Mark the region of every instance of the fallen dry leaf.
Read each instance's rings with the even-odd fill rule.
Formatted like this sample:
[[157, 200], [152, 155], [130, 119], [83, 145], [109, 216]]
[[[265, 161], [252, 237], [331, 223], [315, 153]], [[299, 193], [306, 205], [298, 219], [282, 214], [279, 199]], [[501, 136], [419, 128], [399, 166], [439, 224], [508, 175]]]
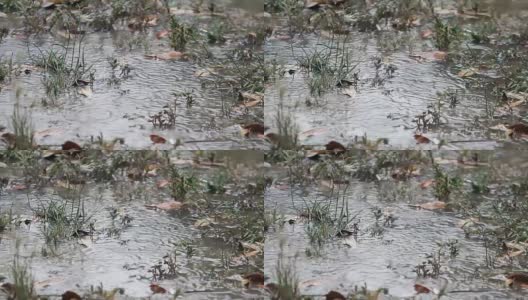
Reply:
[[263, 288], [264, 286], [265, 277], [264, 274], [260, 273], [252, 273], [247, 275], [243, 276], [243, 285], [248, 288], [250, 287], [254, 287]]
[[446, 203], [442, 201], [431, 201], [433, 202], [424, 203], [417, 206], [421, 208], [423, 209], [430, 210], [444, 209], [446, 207]]
[[427, 144], [431, 142], [430, 139], [424, 136], [419, 134], [415, 134], [414, 137], [418, 145], [419, 144]]
[[334, 291], [330, 291], [325, 295], [325, 299], [328, 300], [346, 300], [346, 297], [341, 294], [341, 293]]
[[208, 218], [203, 218], [205, 219], [200, 219], [195, 222], [194, 227], [197, 228], [205, 228], [215, 224], [215, 223], [212, 219]]
[[345, 152], [347, 148], [338, 142], [334, 141], [330, 141], [325, 145], [325, 149], [335, 154], [339, 154]]
[[427, 294], [431, 292], [432, 291], [428, 288], [420, 284], [416, 284], [415, 283], [414, 288], [417, 294]]
[[165, 144], [167, 142], [166, 139], [158, 135], [152, 134], [150, 136], [151, 141], [155, 144]]
[[167, 52], [155, 55], [145, 55], [145, 57], [150, 59], [165, 60], [176, 60], [183, 59], [187, 56], [183, 53], [178, 51], [171, 51]]
[[505, 126], [512, 132], [508, 135], [512, 137], [517, 136], [521, 136], [528, 135], [528, 125], [522, 123], [512, 124], [514, 125]]
[[82, 150], [81, 146], [74, 142], [70, 141], [66, 141], [66, 142], [62, 144], [62, 150], [73, 154], [73, 153], [77, 153], [82, 151]]
[[62, 299], [63, 300], [82, 300], [81, 296], [80, 296], [76, 293], [72, 291], [67, 291], [61, 295]]
[[357, 95], [357, 91], [356, 91], [355, 87], [350, 87], [342, 89], [342, 93], [345, 95], [349, 96], [349, 97], [353, 98]]
[[147, 208], [164, 210], [167, 211], [173, 211], [181, 209], [184, 205], [182, 202], [176, 201], [170, 201], [161, 203], [158, 204], [146, 205]]
[[5, 142], [10, 147], [15, 145], [16, 141], [16, 135], [12, 133], [6, 132], [1, 135], [1, 140]]
[[420, 32], [420, 34], [421, 38], [423, 39], [427, 39], [431, 37], [434, 33], [431, 29], [427, 29]]
[[92, 96], [93, 92], [91, 87], [89, 86], [83, 86], [78, 89], [78, 93], [83, 96], [88, 97]]
[[506, 285], [510, 287], [516, 288], [520, 288], [524, 289], [528, 288], [528, 273], [526, 272], [514, 272], [506, 275], [507, 280], [506, 281]]
[[157, 182], [157, 187], [159, 188], [163, 188], [169, 184], [170, 182], [168, 180], [164, 179]]
[[476, 69], [474, 68], [467, 68], [469, 69], [464, 69], [459, 72], [458, 75], [459, 77], [464, 78], [470, 77], [476, 74]]
[[329, 130], [326, 128], [315, 128], [303, 132], [299, 134], [300, 137], [305, 139], [313, 136], [317, 136], [327, 132]]
[[256, 124], [250, 124], [243, 126], [241, 126], [241, 134], [245, 137], [249, 137], [253, 136], [262, 137], [264, 136], [264, 133], [267, 128], [264, 125], [255, 123]]
[[310, 287], [317, 286], [321, 285], [321, 282], [319, 280], [315, 279], [309, 279], [311, 280], [307, 280], [300, 283], [300, 286], [304, 288]]
[[167, 30], [162, 30], [156, 33], [156, 37], [157, 39], [161, 39], [169, 35], [170, 32]]
[[164, 288], [156, 284], [150, 284], [150, 289], [153, 293], [154, 294], [163, 294], [167, 293], [167, 290]]
[[420, 187], [423, 189], [425, 189], [432, 185], [433, 183], [434, 185], [435, 180], [433, 179], [429, 179], [427, 180], [426, 180], [420, 183]]
[[64, 130], [63, 129], [55, 128], [50, 128], [45, 130], [39, 131], [34, 133], [33, 137], [36, 139], [39, 139], [44, 138], [49, 136], [63, 134], [64, 132]]

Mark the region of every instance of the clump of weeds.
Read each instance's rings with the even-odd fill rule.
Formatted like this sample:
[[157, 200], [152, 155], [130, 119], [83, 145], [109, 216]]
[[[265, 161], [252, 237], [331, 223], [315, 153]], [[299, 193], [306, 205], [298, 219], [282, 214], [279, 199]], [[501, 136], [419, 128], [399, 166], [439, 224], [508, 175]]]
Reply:
[[21, 112], [18, 102], [14, 107], [13, 113], [11, 117], [11, 125], [13, 129], [14, 137], [15, 135], [14, 141], [10, 142], [10, 148], [20, 150], [29, 150], [33, 148], [33, 139], [34, 131], [30, 115], [27, 111]]
[[13, 265], [11, 267], [11, 274], [13, 281], [9, 294], [15, 298], [11, 299], [37, 299], [35, 291], [34, 280], [31, 274], [29, 266], [25, 263], [21, 261], [22, 260], [17, 252], [13, 261]]
[[196, 192], [199, 187], [199, 183], [198, 178], [191, 174], [191, 175], [184, 174], [177, 169], [175, 165], [170, 165], [167, 170], [168, 175], [170, 184], [169, 183], [169, 188], [171, 195], [174, 199], [185, 199], [186, 195], [192, 192]]
[[154, 128], [164, 129], [168, 129], [172, 128], [176, 125], [177, 109], [177, 100], [175, 99], [170, 103], [166, 104], [163, 108], [163, 110], [149, 117], [148, 121], [152, 124]]
[[78, 42], [74, 41], [70, 47], [70, 40], [67, 44], [59, 46], [59, 49], [51, 49], [42, 51], [32, 58], [36, 66], [43, 68], [47, 75], [42, 79], [47, 95], [57, 97], [74, 86], [86, 85], [94, 81], [94, 72], [92, 72], [92, 66], [87, 65], [85, 61], [84, 50], [81, 38]]
[[55, 201], [51, 201], [48, 203], [43, 203], [37, 210], [36, 214], [43, 219], [44, 223], [42, 227], [42, 231], [47, 244], [55, 246], [63, 240], [81, 236], [88, 233], [84, 229], [89, 221], [90, 219], [86, 214], [84, 204], [84, 200], [80, 197], [69, 203], [66, 201], [61, 202]]
[[0, 233], [1, 233], [7, 229], [8, 229], [11, 224], [12, 220], [12, 215], [11, 213], [7, 213], [3, 212], [1, 213], [0, 214]]
[[358, 64], [354, 64], [346, 46], [347, 39], [340, 42], [332, 39], [328, 45], [321, 45], [322, 49], [315, 49], [304, 53], [303, 57], [297, 59], [298, 65], [308, 73], [308, 84], [311, 96], [320, 96], [336, 87], [340, 87], [347, 86], [355, 82], [353, 72]]
[[460, 42], [462, 36], [462, 32], [460, 28], [456, 25], [451, 25], [442, 21], [437, 17], [435, 18], [434, 33], [434, 41], [435, 45], [439, 50], [443, 51], [447, 51], [451, 49]]
[[[285, 262], [285, 259], [282, 254], [277, 261], [277, 264], [275, 269], [276, 287], [273, 291], [272, 299], [301, 299], [300, 282], [297, 276], [296, 271], [292, 263]], [[281, 241], [281, 250], [283, 246]]]
[[[12, 59], [7, 60], [1, 59], [0, 60], [0, 83], [6, 82], [6, 81], [10, 79], [13, 68]], [[1, 40], [1, 34], [0, 36], [0, 42]]]
[[195, 29], [187, 25], [180, 22], [175, 16], [171, 16], [170, 23], [170, 33], [169, 37], [170, 45], [174, 50], [181, 51], [185, 50], [188, 43], [191, 41], [196, 39]]
[[450, 199], [450, 195], [454, 192], [459, 190], [462, 186], [462, 179], [458, 176], [451, 176], [442, 170], [436, 165], [434, 165], [435, 173], [435, 177], [434, 194], [437, 199], [441, 201], [447, 201]]

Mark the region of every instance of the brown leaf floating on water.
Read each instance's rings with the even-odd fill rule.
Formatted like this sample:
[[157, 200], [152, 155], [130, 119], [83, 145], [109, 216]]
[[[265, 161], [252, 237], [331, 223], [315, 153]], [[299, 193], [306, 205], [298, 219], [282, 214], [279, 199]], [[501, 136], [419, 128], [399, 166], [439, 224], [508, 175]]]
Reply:
[[432, 185], [433, 183], [434, 185], [435, 180], [433, 179], [429, 179], [427, 180], [426, 180], [420, 183], [420, 187], [423, 189], [425, 189]]
[[145, 55], [146, 58], [160, 60], [174, 60], [185, 59], [186, 57], [185, 53], [177, 51], [170, 51], [165, 53], [150, 55]]
[[256, 272], [258, 273], [254, 273], [248, 274], [243, 277], [244, 281], [244, 286], [247, 287], [264, 287], [264, 284], [265, 278], [264, 274], [260, 273]]
[[66, 291], [66, 292], [62, 294], [62, 300], [82, 300], [81, 296], [80, 296], [76, 293], [72, 291]]
[[150, 284], [150, 290], [155, 294], [163, 294], [167, 293], [167, 290], [164, 288], [156, 284]]
[[507, 286], [515, 288], [521, 288], [525, 289], [528, 288], [528, 273], [526, 272], [513, 272], [506, 275], [507, 280], [506, 281]]
[[242, 125], [241, 134], [246, 137], [255, 136], [261, 137], [264, 136], [264, 133], [267, 128], [264, 125], [256, 123], [254, 124], [250, 124], [243, 126]]
[[415, 134], [414, 137], [418, 145], [419, 144], [427, 144], [431, 142], [430, 139], [424, 136], [419, 134]]
[[416, 284], [415, 283], [414, 288], [418, 295], [419, 294], [427, 294], [431, 292], [432, 291], [428, 288], [420, 284]]
[[341, 293], [334, 291], [330, 291], [325, 295], [325, 299], [328, 300], [346, 300], [346, 297], [341, 294]]
[[166, 139], [158, 135], [152, 134], [150, 136], [151, 141], [155, 144], [165, 144], [167, 142]]
[[446, 202], [440, 201], [431, 201], [433, 202], [429, 202], [418, 205], [418, 207], [426, 210], [430, 210], [445, 209], [446, 207]]
[[528, 135], [528, 125], [522, 123], [512, 124], [514, 125], [505, 126], [511, 131], [509, 135], [511, 137], [515, 136], [519, 136]]
[[1, 139], [10, 147], [11, 147], [15, 146], [16, 142], [16, 135], [12, 133], [6, 132], [1, 135]]
[[342, 153], [346, 151], [346, 147], [339, 143], [340, 142], [333, 141], [329, 141], [325, 146], [326, 150], [329, 151], [334, 152], [332, 153], [337, 154]]
[[62, 150], [67, 152], [74, 153], [78, 153], [82, 151], [82, 147], [76, 143], [71, 141], [66, 141], [66, 142], [62, 144]]
[[167, 211], [173, 211], [181, 209], [184, 205], [182, 202], [176, 201], [168, 201], [170, 202], [165, 202], [157, 204], [147, 205], [145, 205], [147, 208], [164, 210]]

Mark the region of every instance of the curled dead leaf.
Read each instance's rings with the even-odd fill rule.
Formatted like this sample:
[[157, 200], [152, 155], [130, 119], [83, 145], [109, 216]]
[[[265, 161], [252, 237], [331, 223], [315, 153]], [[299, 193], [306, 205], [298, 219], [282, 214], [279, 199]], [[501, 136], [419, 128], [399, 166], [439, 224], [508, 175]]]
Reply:
[[415, 284], [414, 287], [414, 288], [417, 294], [427, 294], [431, 292], [431, 290], [423, 285], [419, 284]]
[[241, 126], [241, 134], [245, 137], [249, 137], [253, 136], [262, 137], [264, 136], [264, 133], [267, 128], [264, 125], [255, 123], [256, 124], [250, 124], [243, 126]]
[[158, 135], [152, 134], [150, 136], [151, 141], [155, 144], [164, 144], [168, 141], [166, 139]]
[[1, 140], [10, 147], [15, 146], [16, 140], [16, 135], [12, 133], [6, 132], [1, 135]]
[[515, 137], [515, 136], [519, 137], [521, 136], [528, 135], [528, 125], [521, 123], [510, 125], [505, 127], [512, 131], [509, 134], [510, 137]]
[[243, 285], [248, 288], [250, 287], [254, 287], [263, 288], [264, 286], [265, 277], [264, 274], [260, 273], [250, 273], [252, 274], [248, 274], [243, 277]]
[[334, 291], [330, 291], [325, 295], [325, 299], [328, 300], [346, 300], [346, 297], [341, 294], [341, 293]]
[[427, 144], [431, 142], [432, 141], [428, 138], [424, 136], [419, 134], [415, 134], [414, 137], [418, 145], [419, 144]]
[[513, 288], [520, 288], [524, 289], [528, 288], [528, 272], [513, 272], [506, 275], [506, 285]]
[[167, 290], [159, 285], [155, 284], [150, 284], [150, 289], [153, 293], [154, 294], [163, 294], [167, 293]]
[[338, 142], [334, 141], [330, 141], [325, 145], [325, 149], [328, 151], [330, 151], [335, 154], [339, 154], [345, 152], [346, 152], [346, 147], [341, 144]]
[[70, 141], [66, 141], [66, 142], [62, 144], [62, 150], [68, 152], [72, 154], [81, 152], [82, 151], [82, 147], [78, 144], [74, 142]]
[[80, 296], [76, 293], [72, 291], [67, 291], [61, 295], [62, 299], [63, 300], [82, 300], [81, 296]]

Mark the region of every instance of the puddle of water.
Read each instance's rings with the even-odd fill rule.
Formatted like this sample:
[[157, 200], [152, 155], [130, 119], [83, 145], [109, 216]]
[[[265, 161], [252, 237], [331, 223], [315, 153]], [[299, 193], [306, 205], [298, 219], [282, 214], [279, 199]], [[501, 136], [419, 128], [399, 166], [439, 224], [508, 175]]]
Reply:
[[[20, 94], [19, 102], [22, 107], [29, 108], [32, 118], [34, 128], [38, 131], [49, 129], [60, 129], [60, 134], [51, 135], [36, 142], [42, 145], [60, 145], [66, 140], [87, 141], [102, 134], [105, 139], [124, 138], [127, 149], [146, 149], [151, 148], [150, 134], [158, 134], [175, 144], [178, 140], [184, 144], [177, 148], [187, 150], [210, 149], [262, 149], [266, 147], [262, 139], [247, 139], [241, 136], [239, 124], [254, 122], [262, 116], [262, 109], [258, 107], [252, 109], [249, 113], [226, 117], [224, 113], [225, 106], [230, 107], [233, 103], [215, 87], [202, 87], [202, 82], [195, 74], [204, 67], [192, 61], [158, 61], [145, 58], [145, 53], [161, 53], [170, 51], [167, 40], [156, 40], [151, 33], [144, 34], [118, 30], [111, 33], [89, 32], [83, 40], [83, 46], [87, 65], [92, 65], [96, 72], [92, 95], [88, 97], [78, 95], [76, 89], [54, 101], [56, 105], [47, 97], [41, 81], [44, 74], [35, 71], [28, 75], [22, 74], [16, 77], [0, 91], [0, 125], [8, 127], [16, 98], [16, 93]], [[17, 33], [6, 37], [0, 45], [0, 56], [4, 59], [12, 57], [15, 63], [32, 64], [29, 53], [34, 55], [66, 42], [64, 38], [51, 36], [46, 34], [36, 38], [26, 38], [23, 34]], [[176, 124], [174, 128], [169, 130], [156, 130], [148, 120], [153, 115], [163, 110], [164, 106], [176, 99], [175, 94], [191, 92], [194, 102], [192, 107], [186, 107], [185, 99], [179, 98], [177, 106]], [[131, 69], [129, 76], [112, 85], [112, 69], [107, 59], [114, 57], [122, 65], [127, 64]], [[237, 1], [224, 9], [231, 9], [250, 16], [258, 12], [258, 5], [244, 1]], [[211, 51], [222, 58], [234, 45], [212, 46]], [[211, 17], [199, 16], [196, 22], [211, 22]], [[127, 50], [127, 44], [133, 44], [134, 50]], [[121, 77], [119, 67], [115, 72], [117, 77]], [[7, 21], [6, 25], [11, 28], [14, 24]], [[47, 106], [43, 105], [43, 100], [51, 104]], [[150, 50], [143, 50], [145, 43]], [[154, 31], [162, 30], [157, 27]]]
[[[346, 25], [351, 31], [348, 36], [338, 35], [332, 38], [324, 31], [305, 34], [296, 34], [292, 39], [288, 39], [286, 21], [277, 15], [274, 35], [265, 46], [266, 59], [270, 63], [274, 60], [295, 72], [275, 81], [266, 91], [265, 123], [276, 131], [275, 118], [281, 104], [299, 128], [302, 145], [323, 145], [332, 140], [352, 145], [358, 138], [365, 136], [370, 140], [387, 139], [389, 145], [381, 145], [381, 148], [399, 149], [430, 148], [423, 145], [417, 145], [414, 135], [417, 131], [423, 133], [423, 129], [417, 128], [415, 119], [429, 110], [440, 112], [440, 127], [424, 131], [429, 138], [436, 142], [447, 141], [446, 149], [467, 149], [490, 150], [505, 142], [502, 138], [498, 140], [490, 137], [489, 129], [491, 120], [487, 117], [486, 99], [493, 99], [483, 88], [467, 88], [467, 80], [458, 76], [458, 70], [452, 70], [452, 66], [443, 61], [433, 58], [434, 47], [431, 42], [420, 38], [420, 31], [430, 27], [423, 26], [407, 31], [380, 30], [374, 33], [365, 33]], [[359, 81], [356, 89], [345, 89], [335, 88], [320, 96], [311, 95], [308, 82], [310, 75], [299, 66], [299, 60], [305, 59], [315, 52], [336, 54], [336, 40], [345, 44], [344, 50], [356, 67], [352, 73], [357, 73]], [[500, 12], [507, 12], [510, 16], [518, 13], [523, 6], [513, 0], [508, 4], [491, 1], [492, 7], [501, 7]], [[469, 43], [460, 47], [491, 53], [494, 46], [482, 46]], [[440, 98], [440, 94], [456, 92], [456, 105], [450, 107], [449, 96]], [[316, 130], [317, 134], [308, 137], [301, 133]], [[315, 13], [305, 9], [304, 13], [309, 16]], [[345, 13], [345, 20], [348, 15], [338, 8], [336, 14]], [[492, 71], [486, 76], [495, 76]], [[379, 58], [379, 69], [375, 66]], [[439, 100], [443, 105], [438, 109]], [[351, 73], [347, 79], [353, 80]]]
[[[387, 55], [383, 55], [374, 36], [358, 33], [351, 36], [346, 46], [353, 60], [358, 62], [356, 69], [359, 74], [360, 83], [354, 96], [345, 95], [339, 90], [330, 92], [317, 100], [313, 100], [307, 87], [306, 78], [302, 73], [281, 80], [266, 91], [266, 98], [269, 104], [265, 109], [266, 124], [274, 124], [274, 119], [280, 100], [280, 90], [285, 89], [283, 101], [285, 107], [291, 114], [302, 132], [318, 128], [327, 129], [326, 133], [306, 139], [303, 143], [309, 145], [322, 145], [331, 140], [346, 141], [354, 141], [356, 137], [366, 136], [370, 139], [388, 138], [391, 148], [400, 149], [417, 147], [414, 135], [416, 125], [413, 119], [427, 110], [427, 105], [434, 105], [439, 94], [452, 89], [467, 93], [462, 80], [450, 74], [444, 64], [432, 62], [419, 62], [410, 58], [408, 53], [404, 50]], [[447, 108], [444, 113], [448, 118], [441, 134], [429, 133], [432, 138], [451, 140], [473, 140], [486, 139], [483, 133], [474, 128], [472, 124], [474, 118], [483, 114], [482, 95], [477, 95], [464, 101], [454, 109]], [[303, 55], [331, 40], [308, 36], [306, 42], [295, 42], [293, 48], [287, 41], [271, 41], [266, 48], [266, 58], [274, 58], [289, 65], [295, 64]], [[373, 58], [383, 56], [386, 62], [396, 68], [393, 78], [386, 78], [383, 84], [373, 86], [372, 82], [376, 72]], [[494, 141], [477, 144], [480, 150], [497, 146]], [[307, 99], [313, 102], [318, 101], [322, 104], [309, 107], [305, 104]], [[381, 68], [379, 76], [386, 77], [385, 71]]]
[[[341, 196], [332, 196], [329, 189], [322, 186], [309, 186], [288, 188], [284, 175], [279, 171], [275, 175], [277, 184], [265, 192], [265, 207], [268, 215], [275, 213], [280, 217], [285, 216], [285, 225], [272, 225], [266, 235], [264, 267], [266, 275], [270, 277], [269, 282], [276, 282], [276, 269], [278, 260], [291, 265], [300, 283], [300, 290], [302, 295], [315, 295], [315, 299], [323, 299], [323, 295], [333, 290], [346, 294], [364, 286], [373, 291], [382, 288], [388, 289], [389, 295], [398, 299], [415, 297], [414, 284], [424, 284], [431, 289], [439, 290], [447, 283], [446, 299], [512, 299], [522, 297], [521, 293], [505, 287], [504, 282], [488, 278], [501, 273], [500, 269], [489, 269], [485, 266], [487, 252], [483, 240], [469, 239], [460, 225], [465, 218], [464, 211], [456, 212], [419, 210], [408, 204], [429, 202], [432, 196], [426, 190], [418, 188], [402, 195], [396, 200], [391, 200], [390, 191], [398, 191], [398, 186], [389, 184], [395, 181], [363, 182], [352, 179], [344, 198], [352, 215], [357, 215], [354, 223], [358, 223], [359, 233], [357, 237], [337, 238], [330, 239], [320, 248], [311, 244], [307, 231], [310, 223], [298, 217], [300, 212], [316, 203], [320, 205], [331, 202], [332, 212], [337, 198], [341, 200]], [[509, 176], [525, 176], [521, 166], [526, 165], [526, 156], [522, 152], [508, 151], [496, 153], [482, 151], [477, 153], [484, 163], [489, 156], [492, 166], [486, 172], [492, 173], [506, 182]], [[415, 267], [427, 261], [427, 255], [439, 250], [439, 244], [457, 240], [458, 256], [442, 258], [440, 279], [433, 280], [416, 277]], [[459, 152], [443, 152], [437, 156], [456, 162]], [[457, 172], [477, 176], [483, 169], [461, 169]], [[380, 221], [381, 231], [377, 225], [374, 213], [378, 209], [384, 214]], [[394, 218], [392, 225], [383, 225], [385, 218], [388, 214]], [[430, 295], [418, 295], [419, 299], [432, 299]], [[476, 203], [482, 203], [482, 196], [476, 196]], [[296, 220], [294, 224], [287, 223], [291, 219]]]
[[[163, 190], [156, 188], [156, 183], [149, 180], [145, 182], [124, 182], [89, 184], [81, 191], [87, 216], [91, 217], [95, 231], [93, 238], [73, 239], [60, 244], [53, 251], [45, 245], [41, 222], [35, 216], [35, 210], [50, 202], [65, 203], [64, 192], [59, 188], [30, 189], [26, 191], [3, 191], [0, 200], [0, 212], [12, 211], [12, 215], [33, 221], [28, 225], [21, 224], [18, 228], [0, 233], [0, 265], [5, 267], [0, 270], [1, 275], [11, 278], [7, 266], [12, 264], [18, 240], [20, 244], [18, 252], [29, 264], [36, 283], [36, 289], [39, 295], [61, 295], [65, 290], [86, 291], [92, 286], [97, 287], [102, 283], [105, 290], [123, 287], [126, 296], [135, 298], [152, 296], [149, 286], [153, 281], [151, 268], [161, 262], [167, 254], [174, 253], [176, 257], [177, 276], [160, 280], [158, 284], [173, 292], [181, 289], [185, 299], [218, 299], [259, 298], [263, 295], [259, 290], [244, 289], [238, 279], [225, 279], [238, 274], [248, 274], [255, 267], [245, 266], [232, 266], [229, 270], [225, 269], [225, 260], [232, 261], [234, 247], [227, 242], [238, 235], [223, 236], [221, 232], [224, 225], [219, 223], [213, 231], [196, 228], [193, 224], [204, 217], [204, 212], [193, 211], [169, 213], [145, 208], [145, 204], [165, 202], [169, 199]], [[239, 182], [245, 182], [255, 175], [256, 166], [262, 159], [261, 153], [249, 151], [215, 152], [217, 161], [225, 161], [244, 179]], [[225, 195], [211, 195], [205, 194], [201, 196], [215, 206], [219, 215], [222, 210], [229, 210], [227, 203], [233, 203], [249, 197], [242, 192]], [[190, 159], [193, 154], [177, 152], [173, 159]], [[203, 177], [205, 173], [214, 171], [186, 169]], [[193, 246], [194, 252], [192, 257], [187, 256], [186, 244]], [[2, 170], [1, 176], [15, 178], [10, 170]], [[257, 266], [262, 269], [262, 257], [256, 257]], [[251, 201], [264, 201], [254, 196]], [[131, 221], [127, 223], [122, 222], [125, 216]]]

